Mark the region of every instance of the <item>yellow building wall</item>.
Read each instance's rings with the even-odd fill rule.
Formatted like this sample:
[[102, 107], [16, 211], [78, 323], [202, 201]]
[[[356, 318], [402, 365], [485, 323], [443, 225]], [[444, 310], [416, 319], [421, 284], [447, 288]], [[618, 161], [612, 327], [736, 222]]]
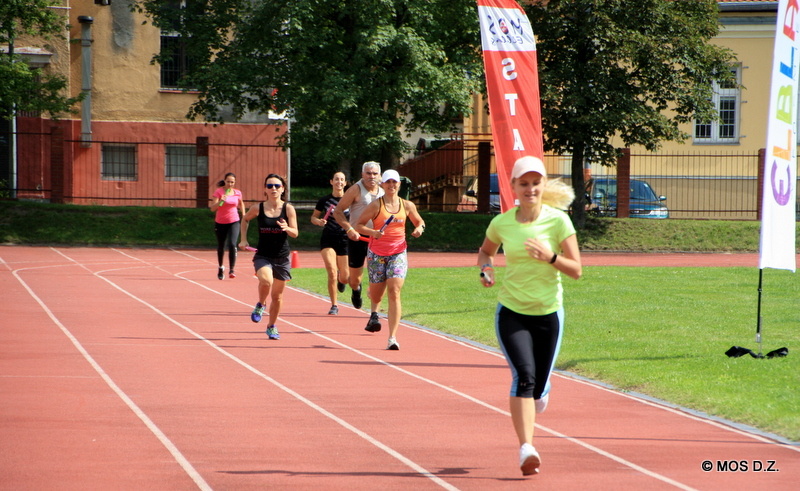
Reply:
[[70, 74], [72, 95], [77, 95], [81, 89], [81, 26], [78, 16], [88, 16], [94, 19], [91, 30], [92, 44], [92, 120], [110, 121], [186, 122], [186, 115], [190, 106], [196, 99], [195, 94], [161, 90], [160, 83], [160, 65], [151, 63], [152, 57], [160, 51], [160, 31], [150, 23], [142, 24], [147, 18], [142, 14], [131, 12], [128, 1], [113, 1], [110, 6], [95, 5], [93, 0], [72, 0], [71, 4], [69, 37], [75, 41], [70, 46], [71, 69]]
[[[674, 153], [733, 152], [755, 154], [766, 145], [766, 129], [775, 28], [775, 14], [757, 16], [767, 21], [762, 24], [723, 24], [719, 35], [712, 40], [713, 44], [730, 49], [735, 55], [737, 61], [741, 66], [741, 80], [742, 88], [740, 105], [739, 134], [739, 143], [717, 144], [694, 143], [691, 138], [682, 144], [674, 142], [663, 142], [661, 153]], [[688, 134], [693, 134], [693, 125], [687, 125], [682, 128]], [[631, 148], [633, 153], [643, 153], [642, 149]], [[747, 18], [756, 18], [755, 14], [749, 14]], [[728, 18], [744, 17], [740, 15]]]
[[768, 109], [775, 29], [775, 17], [771, 16], [770, 23], [760, 26], [726, 26], [715, 42], [733, 50], [742, 64], [742, 111], [740, 123], [740, 145], [743, 151], [755, 152], [766, 145]]

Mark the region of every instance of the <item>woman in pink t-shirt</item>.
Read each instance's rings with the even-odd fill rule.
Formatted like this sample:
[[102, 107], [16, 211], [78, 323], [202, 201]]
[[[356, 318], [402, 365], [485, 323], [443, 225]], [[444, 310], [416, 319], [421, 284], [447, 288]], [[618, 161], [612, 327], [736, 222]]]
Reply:
[[236, 180], [235, 174], [231, 172], [224, 175], [224, 180], [218, 182], [218, 186], [211, 199], [210, 209], [215, 212], [215, 232], [217, 240], [218, 280], [224, 279], [224, 269], [223, 262], [226, 244], [229, 252], [229, 278], [235, 278], [235, 267], [237, 255], [236, 243], [239, 237], [241, 216], [245, 214], [242, 192], [234, 188]]

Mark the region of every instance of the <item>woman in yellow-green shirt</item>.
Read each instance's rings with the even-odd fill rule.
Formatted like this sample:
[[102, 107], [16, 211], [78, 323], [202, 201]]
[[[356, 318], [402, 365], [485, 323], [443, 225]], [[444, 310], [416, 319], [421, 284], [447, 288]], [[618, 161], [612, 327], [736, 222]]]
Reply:
[[512, 187], [519, 204], [491, 221], [479, 252], [480, 278], [483, 286], [494, 286], [494, 259], [502, 244], [506, 258], [506, 270], [498, 296], [495, 324], [498, 341], [511, 369], [513, 378], [509, 403], [514, 427], [520, 443], [520, 465], [523, 475], [538, 474], [541, 458], [532, 444], [536, 414], [545, 410], [549, 395], [549, 379], [560, 347], [563, 323], [561, 272], [577, 280], [583, 272], [575, 230], [568, 215], [561, 210], [569, 205], [575, 197], [570, 187], [558, 181], [549, 181], [542, 160], [528, 155], [517, 160], [511, 174]]

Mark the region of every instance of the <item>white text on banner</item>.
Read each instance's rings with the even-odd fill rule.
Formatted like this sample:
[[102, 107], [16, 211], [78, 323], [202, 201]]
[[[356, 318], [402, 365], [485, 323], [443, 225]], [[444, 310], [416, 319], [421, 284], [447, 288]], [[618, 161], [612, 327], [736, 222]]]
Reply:
[[510, 184], [510, 172], [517, 158], [528, 155], [543, 157], [543, 149], [535, 38], [528, 17], [514, 0], [477, 0], [481, 31], [484, 62], [497, 170], [501, 201], [501, 210], [505, 211], [513, 207], [514, 199]]

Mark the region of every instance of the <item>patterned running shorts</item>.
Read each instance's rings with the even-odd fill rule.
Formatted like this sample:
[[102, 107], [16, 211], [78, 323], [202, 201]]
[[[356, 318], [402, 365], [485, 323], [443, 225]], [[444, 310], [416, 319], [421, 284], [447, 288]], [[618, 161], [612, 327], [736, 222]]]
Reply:
[[371, 283], [382, 283], [391, 278], [399, 278], [404, 279], [407, 274], [408, 266], [407, 255], [406, 251], [389, 256], [381, 256], [374, 253], [370, 250], [367, 255], [367, 266], [369, 281]]

